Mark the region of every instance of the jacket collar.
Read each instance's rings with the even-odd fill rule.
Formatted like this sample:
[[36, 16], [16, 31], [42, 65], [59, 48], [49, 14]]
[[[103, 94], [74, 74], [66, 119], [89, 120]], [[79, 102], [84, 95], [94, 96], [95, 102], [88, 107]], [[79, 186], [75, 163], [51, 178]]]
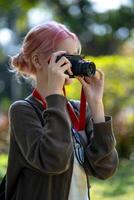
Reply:
[[34, 97], [31, 93], [29, 96], [24, 99], [28, 99], [31, 100], [42, 112], [44, 109], [42, 103], [38, 100], [36, 99], [38, 98]]

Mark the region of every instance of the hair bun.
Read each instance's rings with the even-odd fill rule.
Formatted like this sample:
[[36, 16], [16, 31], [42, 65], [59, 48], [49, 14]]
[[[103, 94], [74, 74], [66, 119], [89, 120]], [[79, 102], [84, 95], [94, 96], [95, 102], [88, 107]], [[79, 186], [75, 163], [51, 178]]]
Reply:
[[25, 72], [26, 70], [26, 68], [28, 68], [27, 64], [25, 60], [22, 52], [21, 52], [17, 54], [11, 58], [11, 65], [13, 68], [17, 68], [18, 71]]

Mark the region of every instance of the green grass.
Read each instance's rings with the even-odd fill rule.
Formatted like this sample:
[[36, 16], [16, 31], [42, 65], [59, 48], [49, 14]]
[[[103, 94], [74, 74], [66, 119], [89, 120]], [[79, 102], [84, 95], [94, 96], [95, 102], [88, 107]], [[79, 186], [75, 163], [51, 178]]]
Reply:
[[113, 177], [106, 180], [100, 180], [93, 178], [91, 178], [91, 200], [113, 200], [114, 197], [114, 200], [130, 200], [134, 199], [134, 192], [133, 188], [134, 184], [134, 161], [122, 160], [116, 173]]
[[[117, 171], [113, 177], [106, 180], [100, 180], [93, 177], [90, 180], [91, 188], [90, 192], [91, 196], [91, 200], [133, 200], [134, 198], [134, 189], [133, 191], [134, 183], [134, 161], [125, 160], [121, 160], [120, 163], [119, 167]], [[7, 161], [7, 155], [0, 155], [0, 178], [1, 180], [6, 171]]]

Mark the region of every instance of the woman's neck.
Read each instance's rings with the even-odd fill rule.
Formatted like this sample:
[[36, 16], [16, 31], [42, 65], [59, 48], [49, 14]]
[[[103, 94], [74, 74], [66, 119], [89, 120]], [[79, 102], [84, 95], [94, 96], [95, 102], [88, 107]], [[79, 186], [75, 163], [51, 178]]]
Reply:
[[36, 83], [35, 87], [40, 94], [43, 98], [47, 98], [45, 97], [48, 96], [48, 88], [47, 79], [41, 76], [37, 75], [36, 78]]
[[[48, 89], [48, 83], [47, 78], [45, 78], [41, 76], [37, 76], [36, 79], [36, 83], [35, 87], [40, 94], [44, 99], [49, 95], [50, 95], [50, 93]], [[63, 91], [61, 91], [61, 94], [63, 94]]]

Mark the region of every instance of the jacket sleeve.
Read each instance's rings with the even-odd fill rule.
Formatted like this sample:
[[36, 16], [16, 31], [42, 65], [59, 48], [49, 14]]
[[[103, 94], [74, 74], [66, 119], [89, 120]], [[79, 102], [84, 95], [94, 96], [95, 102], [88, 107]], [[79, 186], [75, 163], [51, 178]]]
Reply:
[[[89, 169], [88, 170], [89, 174], [101, 179], [106, 179], [112, 176], [115, 172], [117, 168], [118, 164], [118, 156], [117, 152], [115, 148], [116, 143], [112, 128], [112, 121], [111, 117], [105, 117], [105, 122], [95, 124], [91, 124], [91, 120], [90, 119], [87, 123], [87, 126], [92, 126], [92, 134], [89, 139], [90, 142], [88, 144], [86, 148], [86, 157], [88, 164]], [[91, 134], [91, 129], [90, 132]]]
[[46, 97], [47, 105], [47, 109], [43, 112], [43, 116], [46, 126], [42, 127], [37, 115], [33, 108], [27, 102], [21, 101], [17, 101], [13, 103], [10, 107], [9, 112], [9, 117], [10, 121], [11, 131], [15, 137], [15, 139], [23, 155], [26, 160], [31, 166], [44, 173], [49, 174], [61, 174], [69, 168], [73, 151], [73, 148], [71, 140], [71, 125], [66, 109], [66, 100], [64, 96], [56, 94], [54, 94]]

